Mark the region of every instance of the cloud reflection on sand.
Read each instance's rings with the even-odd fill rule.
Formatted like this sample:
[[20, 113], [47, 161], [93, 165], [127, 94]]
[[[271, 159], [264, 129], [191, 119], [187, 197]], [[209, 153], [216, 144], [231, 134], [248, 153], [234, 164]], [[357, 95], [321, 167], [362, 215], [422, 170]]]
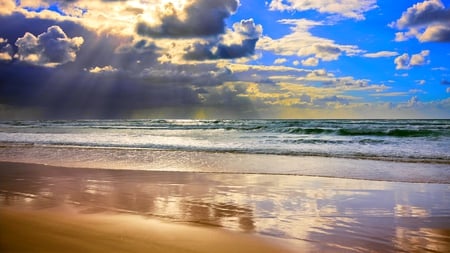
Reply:
[[401, 250], [412, 251], [445, 251], [450, 248], [450, 207], [449, 190], [446, 184], [414, 184], [296, 176], [198, 173], [101, 170], [49, 167], [44, 166], [4, 164], [0, 174], [0, 206], [14, 206], [32, 209], [40, 209], [56, 207], [69, 204], [75, 205], [80, 212], [89, 213], [99, 213], [107, 211], [127, 212], [179, 222], [191, 222], [246, 232], [253, 232], [288, 239], [291, 243], [308, 242], [321, 251], [337, 251], [366, 252], [374, 249], [386, 252]]

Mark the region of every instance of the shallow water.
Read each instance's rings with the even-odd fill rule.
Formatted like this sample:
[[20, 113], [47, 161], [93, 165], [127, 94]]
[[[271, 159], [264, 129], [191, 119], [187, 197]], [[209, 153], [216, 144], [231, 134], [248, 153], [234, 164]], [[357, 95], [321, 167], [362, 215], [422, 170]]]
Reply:
[[69, 167], [98, 168], [109, 169], [159, 171], [218, 173], [275, 175], [314, 176], [336, 178], [361, 179], [379, 181], [413, 182], [428, 183], [450, 183], [450, 165], [446, 164], [399, 162], [314, 156], [296, 156], [230, 153], [217, 152], [178, 151], [140, 149], [92, 148], [22, 145], [9, 145], [0, 147], [0, 161], [24, 162]]
[[12, 144], [21, 144], [37, 146], [68, 146], [75, 147], [151, 149], [188, 151], [229, 152], [251, 154], [272, 154], [298, 156], [342, 157], [347, 158], [450, 164], [450, 120], [444, 120], [88, 120], [70, 120], [66, 121], [0, 121], [0, 142], [5, 146]]
[[36, 209], [50, 208], [65, 204], [77, 205], [84, 213], [110, 211], [127, 212], [164, 219], [174, 222], [190, 222], [220, 227], [250, 233], [257, 233], [285, 239], [290, 243], [311, 244], [317, 251], [340, 252], [448, 252], [450, 248], [450, 186], [446, 184], [407, 183], [281, 175], [200, 173], [192, 172], [173, 172], [79, 169], [5, 163], [0, 164], [0, 205]]

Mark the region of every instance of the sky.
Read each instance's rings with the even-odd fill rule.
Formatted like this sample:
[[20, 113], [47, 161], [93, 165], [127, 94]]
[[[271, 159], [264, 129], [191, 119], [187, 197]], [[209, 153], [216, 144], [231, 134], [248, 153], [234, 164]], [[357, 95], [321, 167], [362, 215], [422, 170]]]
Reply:
[[450, 118], [450, 1], [434, 0], [419, 1], [363, 0], [265, 0], [19, 0], [0, 0], [0, 119], [176, 118], [199, 119], [247, 118]]

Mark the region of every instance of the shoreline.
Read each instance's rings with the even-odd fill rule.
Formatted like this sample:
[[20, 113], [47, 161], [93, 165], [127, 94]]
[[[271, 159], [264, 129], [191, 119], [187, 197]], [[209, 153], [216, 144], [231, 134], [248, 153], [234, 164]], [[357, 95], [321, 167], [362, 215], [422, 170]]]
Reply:
[[408, 163], [411, 164], [450, 165], [450, 159], [426, 158], [391, 157], [385, 156], [380, 156], [372, 155], [374, 156], [355, 155], [335, 154], [317, 153], [287, 152], [273, 153], [261, 151], [259, 152], [248, 152], [236, 150], [216, 150], [200, 149], [196, 150], [170, 149], [159, 148], [116, 146], [94, 146], [72, 145], [68, 145], [64, 144], [56, 145], [20, 143], [0, 142], [0, 146], [3, 148], [35, 148], [40, 147], [50, 149], [71, 149], [94, 150], [98, 150], [105, 149], [115, 151], [135, 151], [168, 152], [177, 152], [196, 153], [215, 154], [219, 153], [226, 154], [243, 155], [241, 156], [250, 155], [261, 155], [289, 157], [301, 157], [331, 159], [359, 160], [379, 162]]
[[[64, 214], [74, 220], [91, 217], [118, 223], [124, 216], [177, 226], [182, 225], [191, 228], [200, 228], [217, 233], [230, 234], [229, 242], [243, 240], [250, 245], [256, 241], [268, 249], [274, 248], [274, 252], [293, 252], [300, 248], [304, 252], [370, 252], [375, 250], [387, 252], [397, 251], [420, 252], [424, 249], [431, 251], [446, 252], [450, 247], [450, 184], [391, 182], [304, 176], [249, 174], [232, 174], [161, 171], [74, 168], [25, 163], [0, 162], [0, 216], [17, 219], [16, 224], [26, 221], [28, 216], [32, 216], [48, 225], [55, 222], [40, 216], [47, 212]], [[186, 237], [195, 234], [190, 232], [179, 235], [189, 241]], [[206, 246], [201, 246], [198, 252], [203, 252]], [[68, 225], [62, 224], [62, 228], [67, 229]], [[103, 231], [111, 236], [112, 231]], [[249, 249], [241, 252], [253, 252]], [[20, 229], [20, 226], [9, 230]], [[132, 229], [142, 229], [138, 226]]]
[[[393, 179], [370, 179], [354, 177], [339, 177], [323, 175], [312, 175], [308, 174], [286, 173], [264, 172], [253, 172], [247, 171], [243, 172], [231, 171], [203, 171], [179, 170], [181, 171], [173, 170], [150, 170], [127, 168], [116, 168], [96, 167], [74, 166], [66, 166], [62, 165], [33, 162], [17, 161], [0, 160], [0, 168], [3, 164], [15, 166], [27, 166], [32, 167], [37, 166], [41, 166], [58, 170], [62, 169], [73, 170], [103, 171], [129, 171], [137, 173], [152, 173], [195, 174], [218, 175], [250, 175], [273, 176], [284, 176], [303, 177], [323, 179], [350, 180], [376, 182], [416, 184], [428, 184], [449, 185], [450, 182], [444, 181], [431, 182], [427, 181], [400, 181]], [[351, 158], [319, 157], [327, 159], [328, 158], [342, 160], [340, 159], [349, 160], [356, 160]], [[245, 154], [249, 155], [266, 156], [263, 154]], [[172, 152], [167, 150], [162, 150], [165, 152]], [[315, 155], [310, 157], [315, 158]], [[392, 162], [390, 161], [382, 161], [385, 162]], [[398, 163], [404, 163], [403, 161]]]
[[336, 157], [308, 156], [296, 156], [268, 154], [219, 153], [198, 151], [137, 149], [100, 148], [40, 146], [1, 146], [0, 161], [39, 164], [75, 168], [118, 170], [149, 171], [191, 172], [221, 174], [255, 174], [301, 176], [325, 177], [340, 179], [350, 179], [376, 181], [450, 184], [450, 171], [447, 163], [428, 163], [359, 159]]

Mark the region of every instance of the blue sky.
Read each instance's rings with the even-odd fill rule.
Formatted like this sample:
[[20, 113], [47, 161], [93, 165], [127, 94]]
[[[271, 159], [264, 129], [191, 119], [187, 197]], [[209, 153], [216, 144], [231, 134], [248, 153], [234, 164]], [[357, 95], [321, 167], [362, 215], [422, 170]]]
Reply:
[[366, 0], [318, 1], [296, 0], [156, 0], [102, 1], [24, 0], [20, 1], [0, 0], [0, 22], [5, 25], [0, 28], [0, 117], [5, 119], [20, 118], [450, 118], [450, 3], [441, 0], [411, 1]]

